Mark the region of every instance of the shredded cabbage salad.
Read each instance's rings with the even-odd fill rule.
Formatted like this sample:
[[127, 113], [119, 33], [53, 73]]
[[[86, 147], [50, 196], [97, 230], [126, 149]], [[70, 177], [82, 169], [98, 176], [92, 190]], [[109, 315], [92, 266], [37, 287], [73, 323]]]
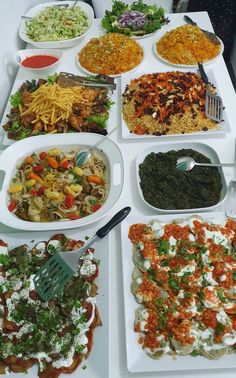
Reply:
[[26, 22], [26, 33], [29, 38], [36, 42], [57, 41], [71, 39], [79, 36], [86, 32], [88, 25], [88, 17], [84, 11], [77, 5], [74, 9], [59, 7], [48, 7], [43, 10], [36, 15], [32, 20]]

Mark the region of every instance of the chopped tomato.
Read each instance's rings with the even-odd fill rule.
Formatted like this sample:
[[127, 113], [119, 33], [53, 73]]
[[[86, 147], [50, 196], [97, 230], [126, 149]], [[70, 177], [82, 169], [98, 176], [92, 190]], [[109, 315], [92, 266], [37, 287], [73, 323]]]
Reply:
[[14, 211], [17, 206], [17, 201], [13, 200], [9, 203], [8, 208], [8, 209], [10, 212]]
[[60, 167], [66, 170], [72, 168], [73, 166], [72, 162], [71, 162], [67, 160], [66, 160], [64, 161], [63, 161], [59, 163], [59, 167]]
[[40, 195], [44, 194], [44, 192], [46, 188], [43, 186], [42, 186], [38, 189], [37, 193], [38, 191], [38, 195]]
[[37, 165], [33, 167], [33, 170], [35, 173], [39, 173], [43, 171], [44, 167], [41, 165]]
[[48, 154], [47, 153], [43, 151], [43, 152], [40, 153], [39, 156], [41, 160], [45, 160]]
[[68, 209], [72, 207], [74, 204], [74, 199], [72, 195], [67, 194], [65, 198], [65, 202], [66, 206]]
[[38, 191], [34, 189], [31, 189], [29, 193], [33, 196], [37, 196], [38, 195]]
[[92, 211], [95, 212], [101, 208], [101, 205], [97, 203], [98, 204], [96, 204], [92, 207]]
[[67, 217], [71, 220], [75, 220], [80, 219], [80, 216], [74, 213], [71, 213], [67, 214]]

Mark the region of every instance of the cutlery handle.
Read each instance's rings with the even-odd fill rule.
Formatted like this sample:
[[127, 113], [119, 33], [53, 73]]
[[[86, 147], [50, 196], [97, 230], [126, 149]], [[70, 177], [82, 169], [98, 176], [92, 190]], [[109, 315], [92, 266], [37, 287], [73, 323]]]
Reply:
[[231, 167], [235, 166], [235, 163], [222, 163], [218, 164], [206, 163], [195, 163], [195, 165], [200, 166], [215, 167]]
[[92, 146], [91, 146], [90, 150], [91, 150], [96, 147], [100, 144], [114, 132], [118, 127], [119, 126], [116, 126], [100, 139], [99, 140], [97, 143]]
[[198, 66], [201, 77], [205, 84], [208, 84], [209, 83], [208, 76], [207, 76], [202, 63], [198, 62]]
[[189, 24], [194, 25], [192, 26], [197, 26], [197, 23], [192, 20], [189, 16], [185, 15], [184, 18], [185, 21]]
[[110, 221], [96, 232], [96, 234], [100, 239], [104, 237], [118, 224], [124, 219], [125, 219], [130, 212], [131, 211], [131, 207], [125, 207], [112, 217]]

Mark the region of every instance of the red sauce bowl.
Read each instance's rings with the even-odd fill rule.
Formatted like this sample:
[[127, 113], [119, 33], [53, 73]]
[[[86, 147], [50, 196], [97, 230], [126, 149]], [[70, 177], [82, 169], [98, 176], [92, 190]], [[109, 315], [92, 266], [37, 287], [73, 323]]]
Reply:
[[47, 71], [54, 70], [56, 65], [57, 66], [60, 62], [63, 54], [63, 51], [51, 49], [53, 50], [47, 49], [28, 49], [24, 50], [21, 50], [17, 51], [16, 56], [16, 61], [19, 66], [25, 69], [37, 71]]

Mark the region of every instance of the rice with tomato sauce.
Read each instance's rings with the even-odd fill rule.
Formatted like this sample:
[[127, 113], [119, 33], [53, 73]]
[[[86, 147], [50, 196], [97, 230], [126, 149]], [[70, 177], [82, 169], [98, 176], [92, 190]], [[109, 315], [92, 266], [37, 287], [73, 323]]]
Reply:
[[[205, 109], [206, 85], [197, 74], [190, 72], [166, 72], [160, 73], [145, 74], [131, 81], [127, 86], [123, 94], [123, 117], [131, 133], [142, 135], [143, 134], [157, 135], [182, 134], [202, 131], [206, 131], [210, 129], [216, 129], [218, 124], [205, 116]], [[211, 86], [212, 93], [215, 93], [213, 86]]]

